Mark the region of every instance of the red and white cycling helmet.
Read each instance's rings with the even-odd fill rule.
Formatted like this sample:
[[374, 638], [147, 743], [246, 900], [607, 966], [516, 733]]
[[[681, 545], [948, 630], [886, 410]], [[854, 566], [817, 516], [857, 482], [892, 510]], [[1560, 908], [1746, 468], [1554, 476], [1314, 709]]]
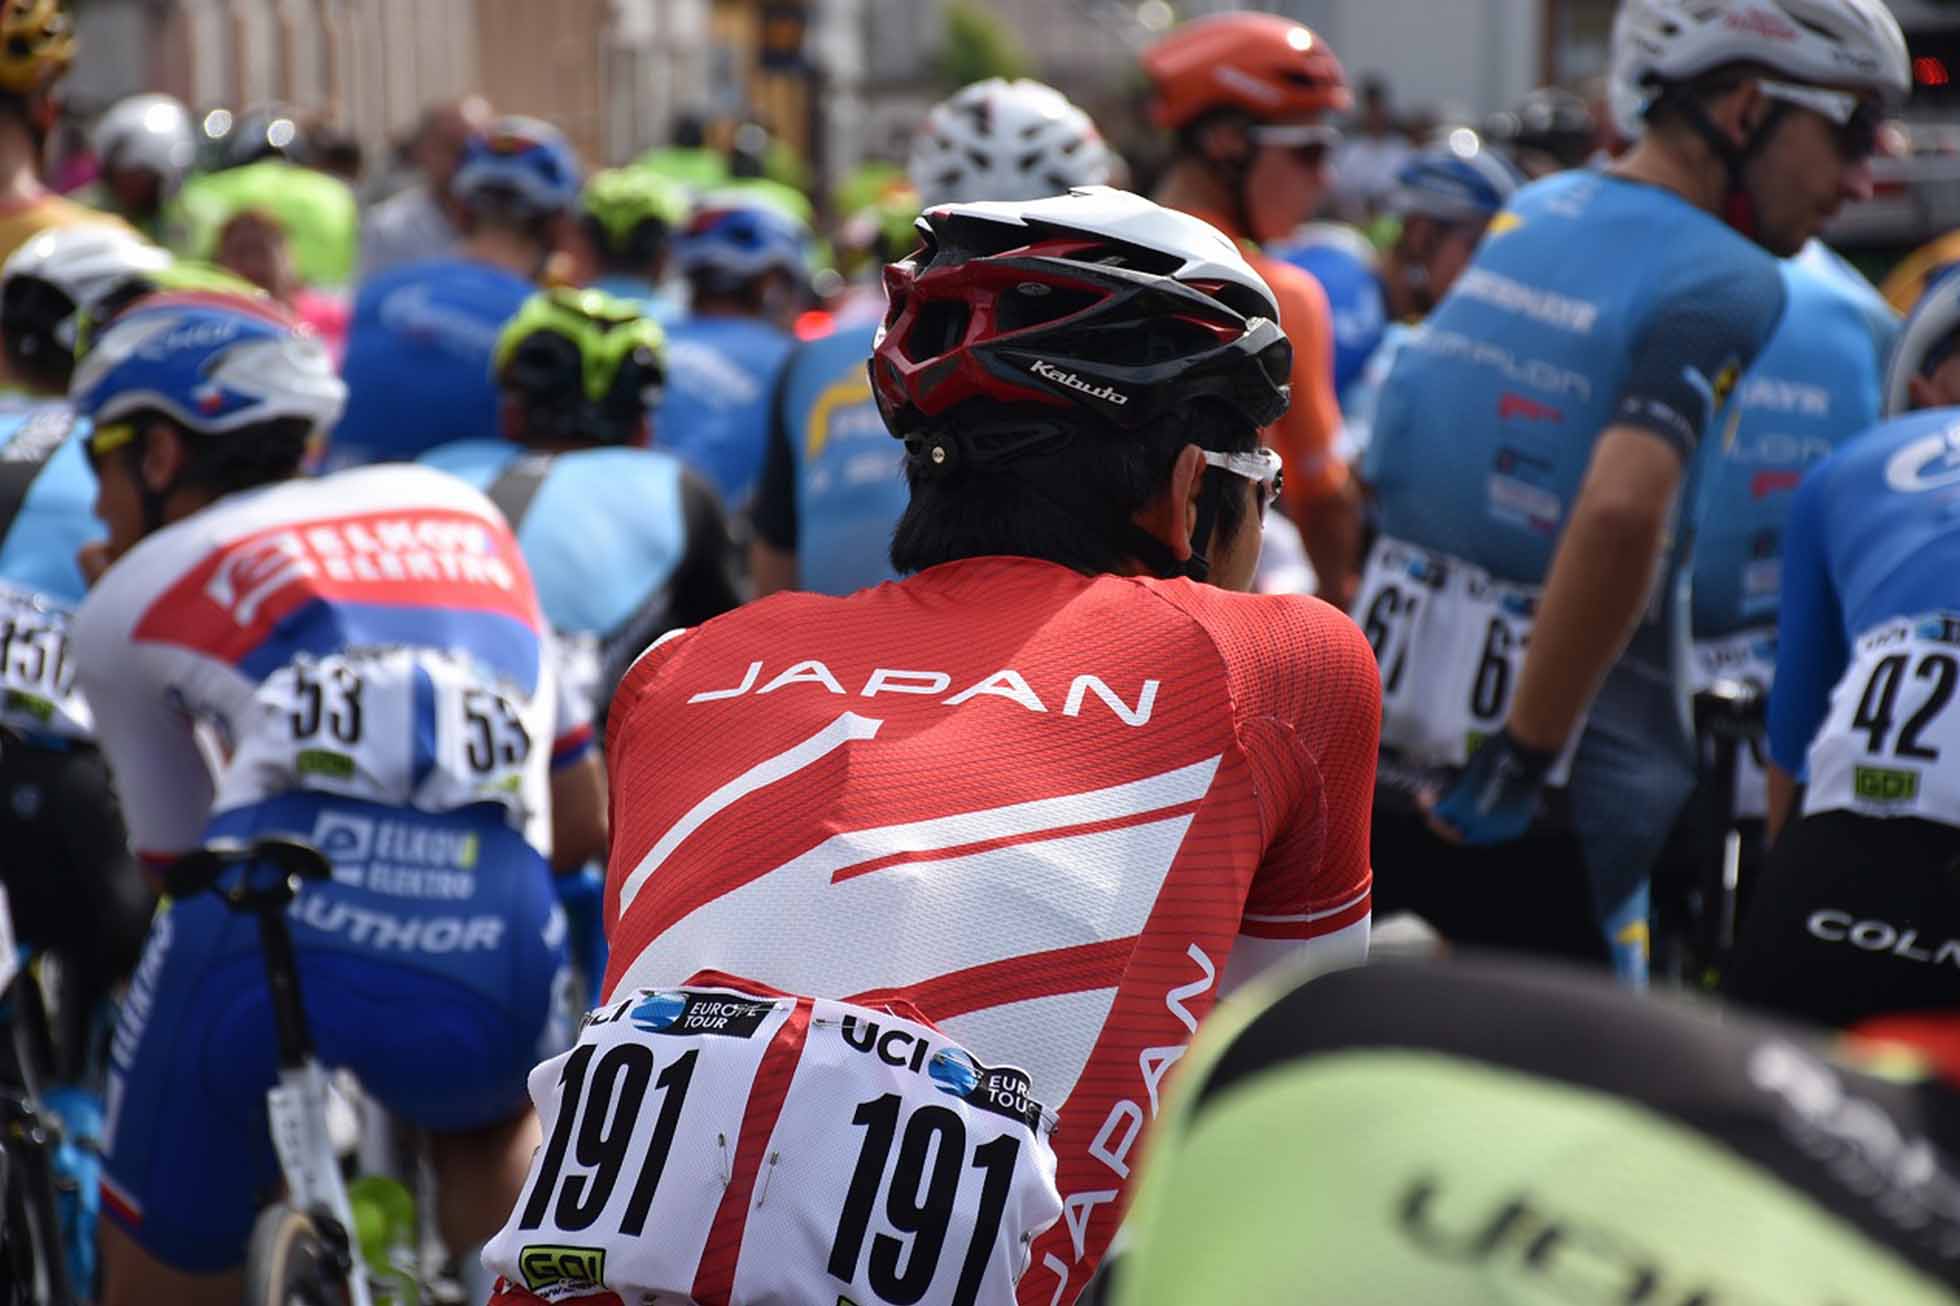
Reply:
[[917, 223], [924, 247], [885, 271], [889, 307], [869, 365], [874, 394], [889, 430], [904, 439], [950, 424], [965, 430], [1005, 425], [1000, 419], [1088, 413], [1116, 430], [1133, 430], [1197, 400], [1221, 403], [1252, 427], [1268, 426], [1288, 407], [1291, 352], [1272, 292], [1230, 239], [1201, 220], [1108, 187], [1087, 187], [1039, 201], [938, 206]]

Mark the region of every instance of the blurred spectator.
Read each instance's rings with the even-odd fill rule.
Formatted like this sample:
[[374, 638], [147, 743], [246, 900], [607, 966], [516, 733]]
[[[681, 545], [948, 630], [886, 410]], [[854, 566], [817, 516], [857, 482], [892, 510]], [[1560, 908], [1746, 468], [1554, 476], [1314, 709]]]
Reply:
[[329, 347], [337, 364], [344, 353], [349, 317], [347, 301], [340, 296], [307, 287], [298, 274], [289, 235], [275, 215], [249, 208], [234, 215], [219, 229], [213, 260], [221, 267], [251, 282], [305, 321]]
[[58, 194], [70, 194], [91, 184], [100, 175], [100, 161], [81, 122], [74, 117], [64, 116], [58, 139], [52, 151], [53, 162], [48, 170], [47, 185]]
[[1388, 85], [1380, 76], [1371, 76], [1360, 83], [1361, 115], [1335, 157], [1335, 199], [1343, 213], [1360, 221], [1380, 211], [1395, 188], [1395, 178], [1414, 151], [1393, 118]]
[[352, 187], [360, 187], [364, 163], [364, 151], [359, 141], [350, 132], [327, 123], [320, 123], [310, 129], [313, 165], [322, 171], [339, 178]]
[[460, 238], [460, 212], [449, 188], [469, 140], [489, 127], [493, 114], [488, 101], [478, 94], [430, 106], [418, 124], [411, 149], [422, 179], [370, 210], [363, 228], [359, 278], [364, 281], [405, 262], [447, 254]]
[[1585, 99], [1571, 92], [1550, 86], [1534, 90], [1513, 108], [1491, 115], [1485, 122], [1484, 137], [1506, 152], [1529, 179], [1584, 165], [1594, 152], [1598, 125]]

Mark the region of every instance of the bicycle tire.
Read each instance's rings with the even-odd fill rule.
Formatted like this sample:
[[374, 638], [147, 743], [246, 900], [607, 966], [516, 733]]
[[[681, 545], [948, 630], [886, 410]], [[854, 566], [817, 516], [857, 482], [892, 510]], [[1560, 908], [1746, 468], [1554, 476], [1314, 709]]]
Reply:
[[349, 1306], [350, 1296], [344, 1275], [343, 1253], [332, 1246], [310, 1213], [281, 1204], [266, 1208], [255, 1223], [246, 1258], [243, 1306]]

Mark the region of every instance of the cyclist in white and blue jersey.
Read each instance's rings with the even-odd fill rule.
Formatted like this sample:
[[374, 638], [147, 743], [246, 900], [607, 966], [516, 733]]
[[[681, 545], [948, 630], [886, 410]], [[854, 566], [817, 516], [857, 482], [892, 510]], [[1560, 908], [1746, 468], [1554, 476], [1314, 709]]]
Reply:
[[[794, 588], [841, 596], [897, 577], [889, 558], [893, 531], [908, 502], [903, 449], [891, 438], [876, 408], [866, 371], [877, 327], [864, 324], [801, 344], [790, 355], [772, 403], [767, 453], [752, 518], [755, 534], [749, 559], [759, 594]], [[914, 141], [907, 170], [924, 206], [983, 200], [1031, 200], [1109, 181], [1112, 157], [1089, 116], [1052, 88], [1034, 81], [993, 78], [969, 85], [932, 108]]]
[[[85, 443], [106, 535], [72, 631], [76, 665], [138, 854], [160, 868], [208, 840], [280, 832], [312, 841], [334, 863], [334, 878], [301, 887], [290, 921], [301, 990], [321, 1061], [354, 1070], [373, 1099], [430, 1134], [444, 1242], [459, 1249], [487, 1237], [514, 1198], [538, 1132], [524, 1095], [526, 1072], [564, 1037], [565, 929], [547, 869], [553, 846], [582, 841], [553, 799], [596, 772], [589, 724], [566, 716], [542, 614], [519, 546], [495, 506], [459, 479], [419, 466], [364, 468], [315, 479], [300, 474], [309, 448], [338, 413], [345, 392], [322, 345], [269, 301], [209, 292], [148, 295], [113, 317], [78, 364], [71, 395], [93, 425]], [[211, 895], [173, 901], [156, 918], [111, 1044], [104, 1185], [106, 1302], [235, 1303], [252, 1221], [279, 1172], [265, 1109], [278, 1054], [260, 947], [252, 925]]]
[[1878, 0], [1625, 0], [1614, 25], [1612, 83], [1636, 97], [1646, 134], [1611, 170], [1553, 175], [1520, 192], [1387, 381], [1368, 462], [1382, 526], [1356, 608], [1384, 670], [1383, 773], [1373, 845], [1384, 909], [1414, 908], [1454, 939], [1611, 961], [1628, 982], [1645, 982], [1649, 872], [1694, 781], [1694, 760], [1681, 667], [1687, 639], [1683, 577], [1694, 469], [1715, 412], [1771, 335], [1785, 301], [1776, 258], [1796, 254], [1847, 198], [1868, 194], [1882, 106], [1908, 87], [1906, 51], [1897, 23]]
[[1832, 1025], [1845, 1025], [1876, 1013], [1960, 1006], [1960, 775], [1952, 763], [1960, 751], [1960, 486], [1960, 275], [1936, 283], [1906, 323], [1887, 376], [1887, 422], [1853, 439], [1810, 473], [1795, 497], [1785, 534], [1780, 644], [1769, 713], [1771, 832], [1781, 834], [1741, 933], [1726, 989], [1734, 999]]

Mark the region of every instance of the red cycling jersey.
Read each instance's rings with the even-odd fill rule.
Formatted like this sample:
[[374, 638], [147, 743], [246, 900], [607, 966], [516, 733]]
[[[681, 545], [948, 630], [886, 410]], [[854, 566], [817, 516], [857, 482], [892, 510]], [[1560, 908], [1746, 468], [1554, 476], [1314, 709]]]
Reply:
[[1242, 953], [1365, 931], [1369, 908], [1368, 832], [1380, 714], [1379, 676], [1367, 642], [1346, 616], [1312, 598], [1236, 594], [1188, 581], [1092, 576], [1036, 560], [980, 557], [844, 598], [782, 593], [657, 644], [629, 671], [612, 704], [608, 740], [614, 833], [606, 891], [612, 950], [607, 993], [674, 983], [711, 966], [786, 989], [867, 1003], [905, 999], [987, 1061], [1028, 1070], [1035, 1096], [1061, 1113], [1055, 1145], [1065, 1218], [1035, 1242], [1022, 1302], [1071, 1301], [1112, 1236], [1143, 1128], [1157, 1110], [1162, 1079], [1215, 999], [1237, 940], [1260, 940]]

